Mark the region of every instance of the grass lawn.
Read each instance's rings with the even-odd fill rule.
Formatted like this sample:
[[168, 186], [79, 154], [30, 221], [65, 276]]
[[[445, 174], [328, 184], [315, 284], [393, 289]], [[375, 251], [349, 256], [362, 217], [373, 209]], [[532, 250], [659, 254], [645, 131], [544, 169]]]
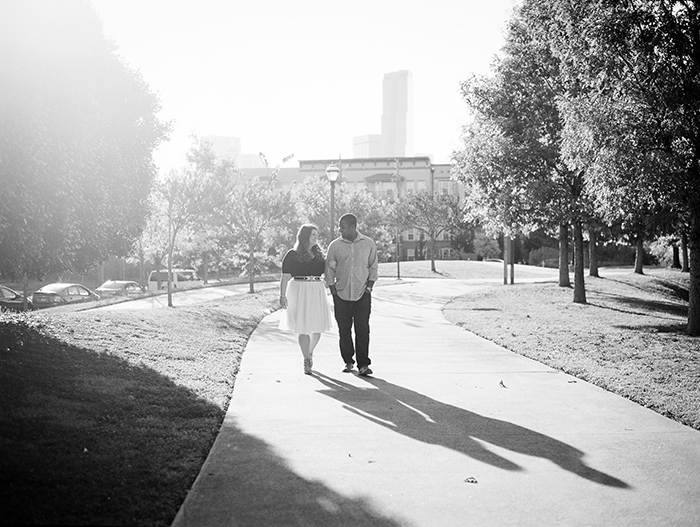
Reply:
[[[59, 309], [18, 315], [0, 314], [0, 517], [5, 524], [170, 525], [210, 449], [226, 411], [246, 341], [261, 318], [277, 307], [277, 289], [186, 307], [128, 312]], [[700, 340], [683, 334], [687, 311], [687, 274], [658, 270], [648, 275], [618, 274], [602, 279], [587, 278], [588, 305], [572, 304], [573, 290], [558, 288], [555, 283], [486, 286], [473, 294], [456, 298], [443, 309], [449, 320], [517, 352], [581, 377], [700, 430]], [[401, 262], [402, 277], [442, 277], [502, 280], [502, 267], [497, 264], [437, 261], [437, 275], [430, 272], [430, 262]], [[557, 275], [550, 270], [518, 266], [515, 279]], [[395, 283], [396, 263], [381, 265], [378, 286]]]

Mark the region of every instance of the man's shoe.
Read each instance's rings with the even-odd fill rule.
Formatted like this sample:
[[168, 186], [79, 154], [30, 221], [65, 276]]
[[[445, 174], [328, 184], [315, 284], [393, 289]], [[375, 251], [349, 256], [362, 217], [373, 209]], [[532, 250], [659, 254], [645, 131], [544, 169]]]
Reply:
[[359, 368], [359, 375], [363, 376], [367, 376], [373, 374], [372, 370], [367, 366], [362, 366], [364, 367]]
[[354, 364], [355, 363], [348, 362], [350, 363], [346, 363], [345, 367], [343, 370], [344, 373], [347, 373], [352, 372]]

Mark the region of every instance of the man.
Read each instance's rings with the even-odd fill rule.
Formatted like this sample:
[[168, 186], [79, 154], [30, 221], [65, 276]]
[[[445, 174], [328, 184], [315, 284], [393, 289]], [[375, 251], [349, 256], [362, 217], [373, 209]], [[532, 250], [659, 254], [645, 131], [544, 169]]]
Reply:
[[[341, 236], [332, 241], [328, 249], [325, 271], [325, 278], [334, 299], [334, 312], [339, 330], [339, 342], [341, 355], [345, 364], [344, 372], [351, 372], [356, 358], [359, 375], [365, 376], [373, 373], [369, 366], [371, 362], [369, 355], [369, 320], [371, 309], [371, 295], [373, 286], [378, 277], [378, 262], [376, 246], [373, 240], [357, 231], [357, 218], [352, 214], [345, 214], [340, 218], [339, 225]], [[355, 341], [353, 344], [352, 331], [354, 325]]]

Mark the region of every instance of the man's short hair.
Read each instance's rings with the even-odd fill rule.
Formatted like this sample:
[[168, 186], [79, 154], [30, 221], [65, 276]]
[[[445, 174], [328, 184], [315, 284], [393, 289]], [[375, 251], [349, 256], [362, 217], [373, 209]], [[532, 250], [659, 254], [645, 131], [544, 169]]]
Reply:
[[342, 222], [349, 226], [354, 227], [358, 226], [357, 225], [357, 219], [355, 215], [350, 213], [345, 213], [347, 214], [342, 215], [338, 223]]

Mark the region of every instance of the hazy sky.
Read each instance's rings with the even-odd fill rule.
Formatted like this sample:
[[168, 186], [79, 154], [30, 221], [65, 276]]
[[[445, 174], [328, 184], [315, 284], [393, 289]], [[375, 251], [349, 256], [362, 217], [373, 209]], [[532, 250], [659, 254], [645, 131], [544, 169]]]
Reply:
[[487, 73], [489, 64], [502, 45], [505, 25], [515, 0], [193, 0], [92, 0], [103, 22], [106, 35], [114, 40], [127, 63], [140, 72], [162, 101], [161, 119], [174, 120], [172, 139], [156, 153], [156, 163], [164, 170], [182, 165], [192, 135], [223, 135], [241, 137], [243, 153], [264, 152], [273, 166], [289, 153], [296, 155], [290, 166], [301, 159], [351, 157], [353, 136], [381, 132], [382, 84], [384, 73], [406, 69], [412, 71], [414, 86], [414, 153], [433, 156], [433, 162], [448, 162], [451, 153], [458, 145], [460, 131], [468, 114], [459, 92], [459, 84], [473, 73]]

